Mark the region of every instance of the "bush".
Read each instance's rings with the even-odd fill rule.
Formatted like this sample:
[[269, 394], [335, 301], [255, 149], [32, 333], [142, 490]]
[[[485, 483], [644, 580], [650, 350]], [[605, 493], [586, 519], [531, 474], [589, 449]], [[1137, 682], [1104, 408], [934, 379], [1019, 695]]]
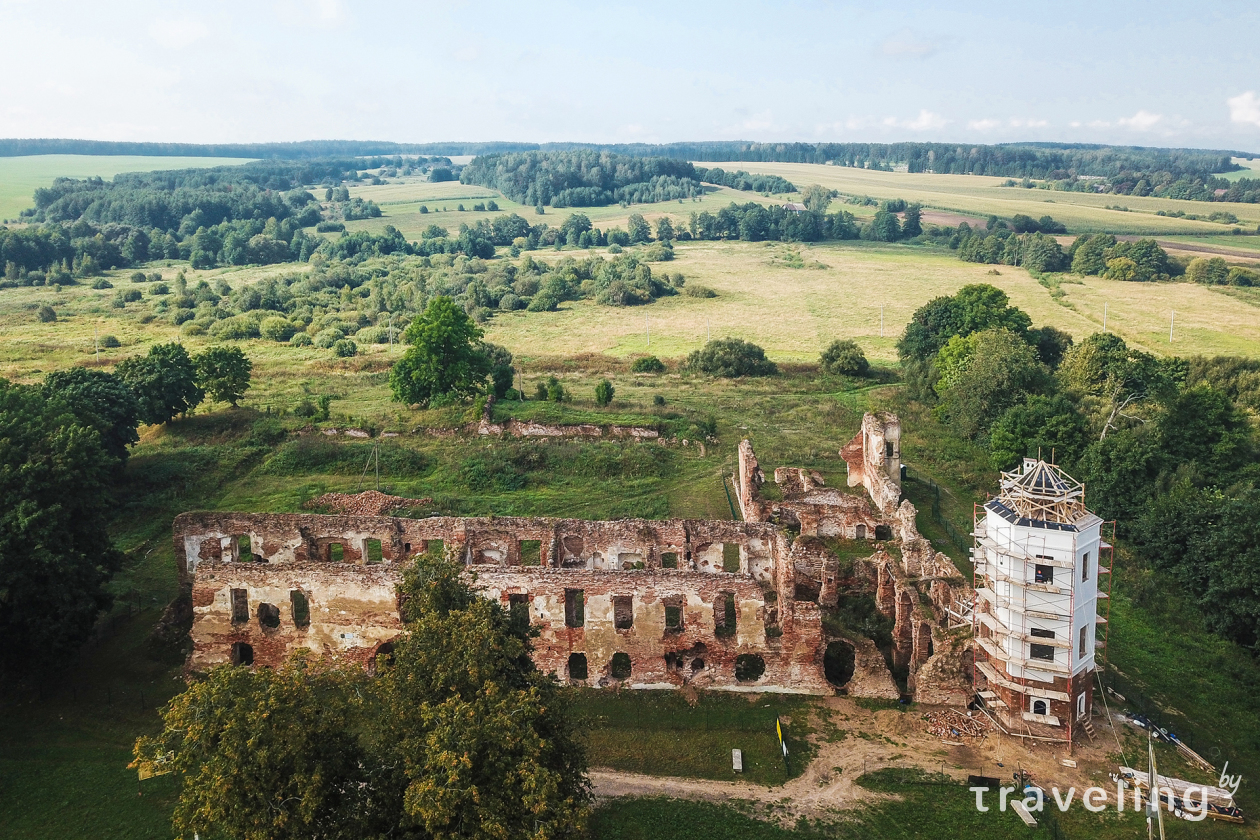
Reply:
[[311, 346], [313, 341], [310, 335], [305, 332], [296, 332], [289, 340], [290, 346], [299, 347]]
[[609, 380], [604, 379], [595, 386], [595, 399], [598, 406], [608, 406], [611, 402], [615, 393], [614, 387]]
[[653, 402], [654, 406], [661, 407], [666, 406], [666, 401], [664, 396], [660, 394], [656, 394], [653, 398]]
[[536, 399], [540, 401], [565, 402], [570, 400], [571, 396], [569, 393], [555, 376], [550, 376], [547, 380], [538, 383], [536, 387]]
[[100, 290], [113, 288], [113, 284], [104, 278], [100, 278], [91, 283], [91, 289]]
[[670, 261], [674, 259], [674, 252], [672, 247], [667, 243], [658, 242], [646, 247], [642, 253], [643, 260], [647, 262], [657, 262]]
[[683, 295], [699, 298], [712, 298], [717, 297], [717, 292], [706, 286], [695, 284], [683, 286]]
[[499, 301], [499, 309], [503, 311], [514, 311], [522, 308], [524, 304], [520, 297], [511, 292], [507, 292]]
[[121, 343], [119, 339], [112, 335], [101, 336], [98, 343], [100, 347], [109, 348], [116, 348], [121, 347]]
[[709, 341], [701, 350], [695, 351], [689, 355], [683, 367], [688, 371], [729, 378], [748, 376], [763, 376], [778, 374], [777, 366], [765, 357], [764, 350], [758, 346], [737, 338], [723, 338]]
[[345, 232], [345, 224], [339, 221], [322, 221], [316, 224], [316, 231], [321, 233], [328, 232]]
[[295, 327], [285, 318], [278, 316], [271, 316], [262, 320], [259, 326], [259, 334], [262, 339], [279, 342], [289, 341], [296, 332]]
[[55, 310], [50, 306], [46, 304], [38, 307], [37, 312], [38, 320], [43, 323], [49, 323], [57, 321], [57, 316]]
[[142, 298], [142, 292], [138, 289], [128, 289], [120, 293], [122, 300], [126, 303], [139, 302]]
[[366, 327], [358, 331], [355, 335], [355, 340], [360, 343], [371, 345], [372, 344], [384, 344], [389, 342], [389, 332], [387, 327], [377, 326], [372, 327]]
[[654, 356], [646, 356], [636, 359], [632, 364], [631, 371], [635, 373], [662, 373], [666, 371], [666, 367], [660, 359]]
[[136, 283], [142, 283], [147, 281], [148, 279], [144, 273], [139, 271], [137, 271], [130, 275], [131, 282]]
[[343, 358], [357, 356], [357, 346], [353, 340], [343, 338], [333, 344], [332, 349], [335, 356]]
[[156, 283], [155, 285], [151, 286], [149, 291], [151, 296], [163, 296], [169, 294], [169, 286], [164, 283]]
[[210, 334], [221, 340], [239, 340], [258, 337], [260, 333], [258, 321], [246, 315], [237, 315], [219, 321], [213, 324], [209, 329]]
[[340, 329], [334, 328], [327, 328], [319, 332], [314, 338], [313, 342], [315, 346], [321, 349], [330, 349], [339, 341], [345, 339], [345, 335]]
[[623, 249], [620, 245], [614, 242], [608, 246], [608, 253], [616, 255], [623, 253]]
[[193, 321], [189, 321], [181, 327], [181, 334], [187, 336], [198, 336], [206, 334], [206, 329], [201, 325]]
[[162, 280], [162, 275], [157, 272], [153, 272], [149, 274], [147, 279], [151, 282], [157, 282]]
[[823, 372], [834, 375], [864, 376], [869, 370], [869, 363], [860, 347], [852, 340], [836, 340], [822, 354], [820, 358], [820, 366]]

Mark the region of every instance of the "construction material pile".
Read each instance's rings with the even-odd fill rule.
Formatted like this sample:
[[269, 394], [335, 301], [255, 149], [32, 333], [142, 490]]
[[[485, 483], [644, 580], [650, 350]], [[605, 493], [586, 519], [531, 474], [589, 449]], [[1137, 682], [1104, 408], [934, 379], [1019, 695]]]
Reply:
[[367, 516], [380, 516], [389, 511], [401, 508], [415, 507], [431, 503], [431, 498], [414, 499], [394, 496], [372, 490], [356, 494], [328, 493], [308, 501], [302, 506], [308, 509], [329, 509], [337, 513]]
[[924, 717], [926, 730], [931, 734], [938, 737], [954, 740], [963, 737], [984, 738], [989, 728], [988, 722], [983, 716], [969, 717], [962, 713], [950, 710], [928, 712]]

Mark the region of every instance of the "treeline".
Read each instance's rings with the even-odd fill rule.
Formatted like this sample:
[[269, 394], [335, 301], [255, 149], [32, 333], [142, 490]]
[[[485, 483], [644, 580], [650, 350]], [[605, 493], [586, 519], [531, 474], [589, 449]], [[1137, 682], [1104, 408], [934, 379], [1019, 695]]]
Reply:
[[956, 433], [987, 448], [994, 468], [1012, 469], [1026, 456], [1050, 457], [1087, 486], [1089, 507], [1106, 519], [1118, 519], [1120, 534], [1138, 544], [1160, 569], [1172, 572], [1202, 604], [1208, 625], [1224, 637], [1255, 649], [1260, 636], [1260, 567], [1255, 530], [1260, 514], [1256, 455], [1260, 448], [1255, 419], [1260, 403], [1260, 362], [1231, 358], [1160, 358], [1130, 347], [1118, 335], [1095, 333], [1079, 344], [1054, 327], [1031, 328], [1031, 319], [993, 286], [972, 285], [949, 297], [937, 298], [917, 310], [897, 345], [910, 391]]
[[533, 206], [602, 206], [618, 202], [657, 201], [689, 197], [700, 194], [701, 188], [694, 167], [688, 162], [663, 158], [631, 157], [603, 152], [582, 150], [566, 152], [530, 152], [484, 155], [476, 158], [462, 169], [461, 182], [496, 189], [512, 200]]
[[744, 191], [764, 193], [790, 193], [796, 191], [796, 187], [787, 180], [775, 175], [753, 175], [742, 170], [734, 172], [726, 172], [720, 168], [711, 168], [695, 167], [696, 177], [701, 181]]

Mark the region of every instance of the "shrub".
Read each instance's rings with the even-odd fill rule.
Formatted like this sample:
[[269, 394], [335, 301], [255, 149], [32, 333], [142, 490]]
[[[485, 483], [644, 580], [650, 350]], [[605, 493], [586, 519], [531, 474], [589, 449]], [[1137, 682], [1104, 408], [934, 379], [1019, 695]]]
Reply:
[[345, 335], [340, 329], [334, 328], [327, 328], [317, 333], [313, 340], [314, 346], [323, 349], [330, 349], [339, 341], [345, 339]]
[[343, 338], [333, 344], [332, 349], [335, 356], [343, 358], [357, 356], [357, 346], [353, 340]]
[[38, 320], [43, 323], [49, 323], [57, 321], [57, 316], [55, 310], [50, 306], [46, 304], [38, 307], [37, 312]]
[[300, 347], [311, 346], [313, 341], [310, 335], [305, 332], [297, 332], [289, 339], [289, 343], [291, 346]]
[[193, 321], [189, 321], [181, 327], [181, 334], [187, 336], [198, 336], [206, 334], [206, 329], [201, 325]]
[[623, 253], [623, 249], [620, 245], [614, 242], [608, 246], [608, 253], [613, 254], [619, 254]]
[[729, 378], [748, 376], [762, 376], [778, 374], [777, 366], [766, 358], [763, 348], [738, 338], [722, 338], [709, 341], [703, 348], [690, 354], [683, 367], [688, 371]]
[[660, 359], [654, 356], [646, 356], [637, 359], [632, 363], [631, 370], [635, 373], [662, 373], [666, 371], [666, 367]]
[[156, 283], [155, 285], [151, 286], [149, 291], [151, 296], [163, 296], [169, 294], [169, 286], [164, 283]]
[[826, 373], [836, 375], [864, 376], [869, 370], [869, 363], [860, 347], [852, 340], [836, 340], [822, 354], [820, 358], [820, 367]]
[[125, 300], [119, 295], [114, 297], [111, 301], [111, 305], [113, 308], [117, 308], [121, 309], [125, 308]]
[[157, 272], [153, 272], [149, 274], [147, 279], [151, 282], [156, 282], [162, 280], [162, 275]]
[[100, 290], [113, 288], [113, 284], [104, 278], [100, 278], [91, 283], [91, 289]]
[[272, 341], [281, 342], [290, 340], [296, 331], [295, 326], [285, 318], [278, 316], [271, 316], [263, 319], [259, 325], [259, 334], [261, 338]]
[[717, 297], [717, 292], [706, 286], [695, 284], [685, 285], [683, 289], [683, 295], [699, 298], [712, 298]]
[[384, 344], [389, 342], [389, 332], [387, 327], [379, 326], [366, 327], [356, 332], [355, 336], [355, 340], [360, 343], [367, 344]]
[[321, 233], [328, 232], [341, 232], [345, 231], [345, 224], [339, 221], [326, 221], [317, 222], [316, 231]]
[[213, 324], [209, 329], [210, 334], [221, 340], [238, 340], [259, 337], [259, 324], [257, 320], [246, 315], [237, 315], [219, 321]]
[[571, 397], [569, 393], [555, 376], [550, 376], [547, 380], [538, 383], [536, 387], [536, 400], [543, 401], [563, 402], [568, 401]]
[[609, 380], [605, 379], [599, 382], [595, 388], [595, 399], [598, 406], [608, 406], [611, 402], [615, 393], [614, 387]]
[[500, 298], [499, 305], [499, 309], [503, 311], [514, 311], [522, 308], [524, 304], [520, 297], [510, 291]]
[[653, 402], [654, 406], [662, 407], [666, 405], [666, 401], [663, 395], [659, 394], [655, 394], [653, 398]]
[[136, 283], [142, 283], [149, 279], [143, 272], [137, 271], [130, 275], [131, 282]]
[[142, 292], [138, 289], [128, 289], [120, 293], [124, 303], [139, 302], [142, 298]]
[[101, 336], [98, 343], [100, 347], [109, 348], [116, 348], [121, 347], [121, 343], [119, 339], [112, 335]]
[[668, 243], [658, 242], [646, 247], [642, 254], [643, 261], [654, 262], [670, 261], [674, 259], [674, 252], [672, 247]]

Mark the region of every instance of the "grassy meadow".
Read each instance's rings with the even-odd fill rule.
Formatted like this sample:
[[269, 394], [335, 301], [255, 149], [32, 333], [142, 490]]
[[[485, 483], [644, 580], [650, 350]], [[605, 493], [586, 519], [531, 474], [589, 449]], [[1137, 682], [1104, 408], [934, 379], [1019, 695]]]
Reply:
[[97, 176], [108, 180], [118, 173], [175, 169], [201, 168], [246, 163], [249, 159], [235, 158], [160, 156], [33, 155], [28, 156], [0, 157], [0, 219], [16, 219], [22, 210], [33, 206], [32, 197], [36, 188], [49, 186], [56, 177], [87, 178]]
[[[1071, 233], [1107, 232], [1117, 234], [1227, 234], [1235, 225], [1154, 215], [1158, 210], [1177, 211], [1204, 216], [1217, 211], [1234, 212], [1242, 229], [1254, 232], [1260, 221], [1260, 204], [1204, 202], [1147, 197], [1052, 191], [1001, 186], [1007, 179], [1003, 177], [889, 172], [819, 164], [742, 162], [705, 164], [726, 169], [741, 168], [749, 172], [780, 175], [800, 188], [815, 182], [845, 194], [878, 198], [901, 198], [935, 208], [985, 216], [991, 213], [1007, 218], [1020, 213], [1036, 218], [1048, 214], [1066, 225]], [[1128, 211], [1106, 209], [1107, 205], [1125, 207]]]

